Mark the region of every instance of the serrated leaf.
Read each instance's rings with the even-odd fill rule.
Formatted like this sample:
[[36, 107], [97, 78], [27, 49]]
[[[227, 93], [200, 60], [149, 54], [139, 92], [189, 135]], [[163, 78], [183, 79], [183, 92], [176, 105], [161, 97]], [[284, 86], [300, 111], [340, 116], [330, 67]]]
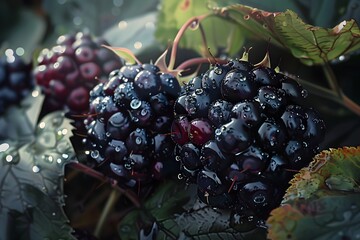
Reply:
[[173, 231], [175, 230], [179, 231], [177, 237], [180, 239], [246, 239], [265, 239], [266, 235], [266, 230], [263, 228], [254, 228], [246, 232], [242, 232], [235, 229], [231, 226], [230, 221], [230, 212], [222, 210], [214, 209], [210, 207], [200, 203], [198, 206], [163, 222], [164, 226], [169, 225]]
[[283, 205], [278, 208], [273, 210], [267, 222], [270, 225], [268, 238], [273, 239], [335, 239], [352, 237], [360, 235], [360, 190], [359, 186], [360, 180], [360, 147], [345, 147], [338, 149], [332, 149], [319, 153], [307, 168], [303, 168], [291, 181], [291, 185], [284, 196]]
[[5, 235], [8, 237], [5, 239], [20, 239], [18, 240], [27, 239], [75, 239], [71, 234], [72, 230], [68, 224], [68, 220], [64, 217], [64, 213], [60, 206], [48, 196], [36, 188], [28, 184], [24, 186], [24, 191], [28, 200], [28, 207], [22, 212], [17, 211], [12, 209], [8, 211], [6, 222], [7, 229]]
[[[2, 142], [0, 152], [0, 190], [1, 194], [0, 205], [0, 218], [2, 226], [7, 226], [7, 217], [10, 212], [15, 212], [19, 214], [27, 215], [32, 206], [36, 206], [40, 204], [36, 199], [43, 201], [45, 197], [50, 201], [48, 204], [52, 205], [56, 204], [59, 208], [64, 204], [63, 187], [64, 164], [75, 161], [75, 154], [69, 139], [71, 136], [71, 126], [70, 121], [65, 118], [63, 112], [55, 112], [48, 115], [41, 120], [34, 132], [32, 140], [25, 144], [21, 142], [11, 141]], [[63, 225], [63, 230], [64, 238], [69, 235], [69, 239], [71, 238], [67, 226]], [[37, 218], [39, 212], [35, 209], [33, 222], [42, 221], [42, 217]], [[67, 217], [63, 214], [59, 214], [58, 218], [65, 223]], [[1, 235], [4, 231], [0, 231], [0, 239], [7, 239]], [[44, 196], [36, 195], [41, 192]], [[41, 222], [35, 223], [41, 226]], [[33, 188], [39, 190], [34, 192]]]
[[[201, 55], [208, 56], [208, 48], [213, 55], [217, 55], [221, 51], [226, 50], [232, 56], [242, 48], [244, 37], [240, 29], [233, 23], [217, 17], [216, 16], [212, 16], [201, 21], [201, 26], [206, 37], [207, 46], [204, 45], [200, 29], [198, 28], [193, 31], [190, 30], [186, 31], [180, 42], [180, 46], [184, 48], [189, 48], [195, 50]], [[163, 45], [167, 45], [169, 41], [173, 41], [179, 29], [192, 17], [212, 13], [211, 8], [209, 8], [209, 1], [205, 0], [193, 1], [184, 0], [180, 1], [168, 1], [162, 0], [161, 5], [161, 9], [158, 16], [155, 36]], [[229, 3], [233, 1], [228, 0], [224, 3]], [[230, 46], [229, 43], [237, 43]]]
[[344, 21], [332, 28], [325, 28], [313, 26], [304, 22], [296, 13], [290, 10], [283, 12], [269, 12], [243, 5], [239, 4], [221, 8], [214, 8], [215, 14], [236, 23], [239, 27], [248, 31], [254, 36], [261, 38], [282, 47], [289, 49], [293, 55], [307, 65], [322, 64], [340, 56], [360, 49], [360, 31], [357, 23], [353, 20]]

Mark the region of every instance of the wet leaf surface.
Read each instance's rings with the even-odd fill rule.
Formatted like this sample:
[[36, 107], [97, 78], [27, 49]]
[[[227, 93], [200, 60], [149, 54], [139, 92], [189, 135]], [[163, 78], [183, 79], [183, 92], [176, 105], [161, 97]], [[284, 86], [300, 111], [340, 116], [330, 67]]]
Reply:
[[[63, 182], [64, 168], [65, 164], [70, 162], [75, 161], [75, 155], [69, 140], [72, 128], [69, 121], [64, 116], [62, 112], [55, 112], [49, 114], [40, 121], [33, 133], [33, 138], [28, 138], [26, 143], [15, 141], [2, 141], [0, 152], [0, 192], [1, 196], [0, 203], [0, 217], [2, 230], [0, 239], [8, 239], [6, 234], [12, 234], [12, 231], [7, 232], [7, 228], [11, 229], [13, 221], [23, 223], [13, 227], [18, 227], [17, 232], [28, 232], [23, 236], [31, 236], [24, 239], [60, 239], [55, 236], [61, 236], [67, 239], [72, 239], [70, 233], [71, 229], [67, 223], [67, 219], [61, 208], [64, 203], [63, 188]], [[44, 224], [49, 226], [41, 231]]]
[[360, 147], [345, 147], [338, 149], [332, 149], [322, 152], [316, 156], [310, 166], [301, 170], [291, 181], [291, 185], [284, 197], [282, 206], [272, 211], [271, 215], [267, 222], [269, 225], [269, 239], [349, 239], [360, 234], [359, 226], [360, 222], [360, 187], [359, 189], [360, 177], [359, 171], [360, 165]]

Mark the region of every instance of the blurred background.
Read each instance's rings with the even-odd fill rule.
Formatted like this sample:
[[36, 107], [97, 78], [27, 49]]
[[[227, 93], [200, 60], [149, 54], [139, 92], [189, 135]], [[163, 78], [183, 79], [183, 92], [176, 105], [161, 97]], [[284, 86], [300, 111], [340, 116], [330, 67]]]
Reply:
[[[11, 48], [28, 61], [32, 61], [41, 49], [52, 46], [60, 35], [73, 32], [86, 30], [95, 35], [104, 37], [112, 46], [129, 48], [144, 62], [156, 59], [167, 47], [166, 43], [158, 41], [155, 37], [155, 32], [158, 25], [158, 15], [161, 10], [162, 1], [156, 0], [149, 0], [145, 1], [135, 0], [0, 0], [0, 53], [4, 54], [6, 49]], [[249, 0], [241, 1], [229, 0], [225, 3], [239, 3], [270, 11], [284, 11], [289, 8], [294, 11], [306, 22], [312, 25], [331, 28], [344, 20], [354, 19], [360, 23], [360, 1], [356, 0], [339, 1], [333, 0], [313, 1], [305, 0], [279, 1], [263, 1]], [[360, 118], [350, 110], [334, 101], [319, 96], [310, 90], [310, 96], [308, 101], [318, 109], [326, 120], [328, 129], [327, 136], [322, 148], [335, 147], [360, 144]], [[281, 69], [300, 78], [327, 87], [322, 70], [317, 66], [306, 66], [293, 57], [288, 51], [276, 47], [260, 39], [252, 39], [243, 44], [247, 47], [253, 47], [251, 61], [256, 62], [262, 59], [268, 48], [274, 63], [280, 65]], [[341, 88], [355, 103], [360, 104], [360, 85], [358, 69], [360, 62], [359, 51], [330, 62]], [[188, 58], [198, 54], [185, 48], [181, 57]]]

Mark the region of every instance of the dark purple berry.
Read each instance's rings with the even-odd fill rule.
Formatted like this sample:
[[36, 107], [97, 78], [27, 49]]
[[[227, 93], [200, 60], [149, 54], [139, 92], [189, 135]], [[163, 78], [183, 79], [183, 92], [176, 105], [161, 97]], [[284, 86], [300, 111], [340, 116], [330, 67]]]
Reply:
[[233, 106], [232, 103], [228, 102], [224, 100], [216, 100], [216, 101], [212, 103], [209, 109], [208, 116], [209, 119], [214, 126], [217, 127], [230, 121], [232, 114], [232, 112], [231, 111]]
[[225, 99], [232, 102], [238, 102], [246, 99], [253, 98], [256, 94], [256, 86], [254, 80], [254, 76], [250, 73], [245, 71], [237, 70], [233, 70], [228, 73], [222, 82], [221, 87], [221, 93], [224, 99]]
[[223, 125], [215, 131], [215, 135], [216, 141], [221, 150], [228, 153], [236, 154], [246, 149], [250, 145], [252, 141], [252, 137], [250, 131], [247, 127], [243, 121], [234, 119], [228, 123]]

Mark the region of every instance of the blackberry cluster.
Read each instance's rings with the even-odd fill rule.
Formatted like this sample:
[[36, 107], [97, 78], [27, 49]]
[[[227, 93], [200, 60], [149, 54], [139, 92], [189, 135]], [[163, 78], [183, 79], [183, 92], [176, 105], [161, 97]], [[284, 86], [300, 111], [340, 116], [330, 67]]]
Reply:
[[265, 219], [271, 210], [279, 204], [289, 181], [295, 172], [308, 164], [319, 149], [318, 145], [324, 137], [325, 131], [324, 122], [313, 108], [304, 107], [299, 104], [307, 97], [307, 92], [294, 80], [268, 67], [262, 66], [254, 66], [246, 60], [231, 60], [226, 64], [217, 64], [204, 74], [194, 78], [185, 86], [185, 91], [176, 101], [174, 107], [176, 116], [171, 128], [172, 138], [176, 143], [175, 154], [181, 166], [181, 173], [179, 177], [197, 185], [199, 199], [210, 206], [226, 209], [232, 209], [238, 216]]
[[4, 113], [9, 106], [17, 104], [23, 99], [30, 94], [34, 87], [34, 81], [32, 73], [32, 63], [25, 63], [23, 59], [12, 50], [6, 50], [6, 55], [1, 56], [0, 61], [0, 116]]
[[131, 188], [135, 187], [139, 189], [152, 182], [152, 179], [161, 179], [174, 171], [178, 171], [179, 166], [174, 163], [174, 148], [175, 144], [171, 139], [170, 130], [173, 119], [173, 105], [180, 92], [181, 88], [177, 80], [173, 75], [161, 72], [157, 66], [150, 64], [126, 65], [110, 73], [108, 82], [97, 85], [90, 93], [90, 110], [88, 119], [84, 121], [88, 136], [85, 142], [88, 147], [90, 157], [98, 162], [98, 170], [117, 180], [120, 184]]
[[90, 90], [101, 81], [105, 81], [110, 72], [121, 67], [120, 58], [115, 55], [112, 51], [101, 46], [102, 45], [109, 45], [106, 41], [100, 38], [96, 38], [84, 32], [79, 32], [75, 34], [63, 35], [58, 38], [55, 46], [50, 49], [45, 48], [41, 52], [38, 58], [38, 65], [35, 69], [35, 77], [38, 85], [40, 85], [47, 98], [45, 102], [47, 107], [51, 110], [55, 110], [62, 109], [66, 106], [71, 113], [84, 113], [88, 111], [89, 95]]

